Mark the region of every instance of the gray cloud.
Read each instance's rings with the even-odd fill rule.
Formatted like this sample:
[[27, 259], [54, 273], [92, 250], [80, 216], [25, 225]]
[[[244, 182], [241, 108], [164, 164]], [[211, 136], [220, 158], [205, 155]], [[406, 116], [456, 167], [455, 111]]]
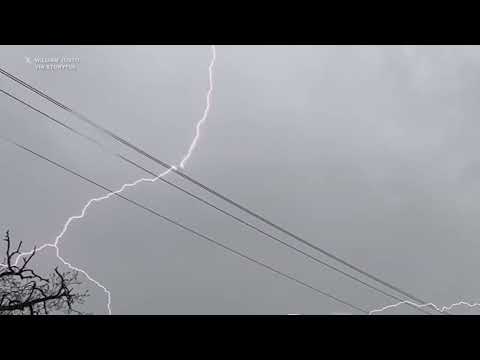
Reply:
[[[476, 244], [479, 231], [477, 198], [479, 191], [478, 128], [477, 124], [480, 47], [314, 46], [218, 46], [212, 108], [197, 149], [187, 165], [187, 172], [326, 249], [440, 306], [461, 300], [476, 301], [480, 295], [480, 287], [475, 280], [480, 249]], [[349, 311], [338, 304], [232, 256], [115, 198], [93, 206], [84, 220], [74, 223], [62, 241], [62, 253], [75, 264], [80, 265], [112, 291], [114, 313], [328, 313]], [[177, 163], [188, 148], [204, 106], [208, 80], [209, 48], [205, 46], [4, 46], [0, 48], [1, 66], [68, 104], [168, 162]], [[0, 223], [29, 246], [50, 241], [58, 234], [67, 218], [78, 213], [89, 198], [103, 194], [98, 190], [2, 143], [0, 161], [2, 172]], [[391, 302], [265, 239], [161, 184], [143, 185], [128, 191], [127, 195], [298, 277], [371, 310]], [[140, 173], [2, 96], [1, 132], [113, 188], [144, 175]], [[124, 151], [156, 172], [162, 170], [83, 126], [79, 121], [1, 77], [0, 85], [57, 117], [104, 140], [112, 149]], [[72, 56], [80, 58], [77, 71], [37, 72], [23, 56]], [[105, 295], [93, 287], [89, 310], [99, 313], [105, 312]], [[56, 263], [48, 251], [39, 259], [44, 266]], [[190, 185], [168, 175], [187, 188], [198, 191]]]

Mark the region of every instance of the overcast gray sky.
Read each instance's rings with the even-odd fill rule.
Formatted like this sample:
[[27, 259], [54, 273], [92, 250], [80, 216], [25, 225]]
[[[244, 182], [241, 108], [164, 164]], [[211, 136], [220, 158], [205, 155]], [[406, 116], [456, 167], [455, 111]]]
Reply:
[[[476, 280], [480, 255], [479, 237], [480, 183], [479, 126], [480, 48], [461, 46], [217, 46], [211, 108], [185, 172], [320, 246], [440, 307], [462, 300], [473, 302], [480, 300], [480, 285]], [[73, 222], [61, 240], [61, 254], [73, 264], [82, 268], [111, 291], [113, 314], [326, 314], [352, 311], [314, 292], [282, 278], [172, 226], [116, 197], [92, 205], [83, 219]], [[178, 164], [194, 137], [195, 126], [204, 111], [212, 51], [209, 46], [0, 46], [0, 66], [165, 161]], [[10, 229], [15, 240], [23, 240], [27, 248], [53, 241], [69, 217], [80, 213], [87, 200], [105, 193], [7, 144], [0, 143], [0, 229]], [[139, 185], [125, 194], [222, 242], [370, 311], [393, 302], [247, 229], [160, 182]], [[145, 175], [1, 94], [0, 133], [11, 138], [107, 186], [117, 188]], [[79, 120], [2, 76], [0, 86], [74, 127], [96, 137], [114, 151], [124, 153], [156, 172], [164, 170], [85, 126]], [[40, 71], [24, 57], [78, 57], [75, 70]], [[92, 294], [84, 308], [99, 315], [106, 312], [106, 293], [89, 283]], [[60, 263], [51, 249], [38, 254], [39, 265], [52, 267]], [[171, 175], [167, 177], [200, 194], [198, 189]], [[479, 309], [457, 308], [453, 313], [479, 313]], [[416, 313], [404, 305], [389, 313]], [[294, 245], [299, 243], [282, 236]]]

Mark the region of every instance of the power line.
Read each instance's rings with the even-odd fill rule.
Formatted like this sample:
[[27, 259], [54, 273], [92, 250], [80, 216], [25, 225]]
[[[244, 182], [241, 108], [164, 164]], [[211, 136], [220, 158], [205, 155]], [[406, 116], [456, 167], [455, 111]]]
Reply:
[[14, 100], [21, 103], [30, 109], [40, 114], [59, 125], [66, 129], [71, 131], [77, 135], [82, 137], [93, 143], [98, 146], [105, 150], [105, 148], [102, 144], [91, 137], [78, 131], [75, 129], [60, 121], [51, 116], [35, 107], [12, 94], [0, 88], [0, 92]]
[[[169, 169], [185, 179], [193, 183], [208, 192], [220, 198], [230, 204], [298, 241], [311, 248], [361, 274], [419, 303], [426, 303], [426, 302], [406, 291], [364, 270], [304, 239], [279, 225], [272, 222], [264, 217], [240, 204], [232, 199], [203, 184], [175, 168], [167, 163], [162, 161], [141, 149], [107, 129], [94, 122], [82, 114], [54, 99], [43, 92], [37, 89], [15, 76], [0, 68], [0, 72], [14, 81], [34, 92], [55, 105], [74, 115], [79, 119], [87, 123], [93, 127], [153, 161], [165, 168]], [[432, 308], [437, 312], [439, 310]]]
[[[372, 285], [336, 267], [323, 261], [320, 259], [266, 232], [254, 225], [240, 218], [225, 210], [220, 208], [206, 200], [163, 178], [161, 176], [157, 179], [173, 187], [191, 197], [218, 211], [227, 216], [257, 232], [293, 250], [318, 263], [351, 279], [381, 294], [398, 301], [404, 301], [404, 300], [379, 288]], [[77, 131], [69, 126], [45, 113], [33, 106], [11, 94], [1, 89], [0, 92], [21, 103], [32, 110], [37, 112], [58, 124], [80, 136], [99, 146], [104, 150], [106, 150], [103, 145], [87, 135]], [[109, 152], [122, 160], [154, 177], [158, 177], [156, 174], [133, 161], [120, 154]], [[408, 303], [406, 304], [417, 310], [430, 315], [430, 313], [421, 308], [412, 305]]]
[[165, 216], [146, 206], [122, 195], [82, 175], [75, 171], [70, 169], [63, 165], [54, 161], [49, 158], [38, 153], [10, 139], [0, 136], [0, 139], [8, 143], [26, 151], [35, 156], [71, 174], [108, 192], [112, 193], [126, 201], [168, 222], [190, 233], [222, 248], [245, 259], [271, 271], [298, 284], [308, 288], [322, 295], [362, 313], [369, 314], [369, 312], [353, 304], [321, 290], [303, 281], [296, 278], [258, 260], [219, 242], [177, 221]]

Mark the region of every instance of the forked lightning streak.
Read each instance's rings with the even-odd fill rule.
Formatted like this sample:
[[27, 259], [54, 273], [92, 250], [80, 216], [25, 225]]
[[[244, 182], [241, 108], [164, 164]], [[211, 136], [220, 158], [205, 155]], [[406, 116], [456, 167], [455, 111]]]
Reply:
[[372, 314], [382, 312], [389, 309], [395, 308], [401, 305], [406, 304], [412, 305], [418, 308], [430, 307], [434, 307], [437, 310], [443, 313], [444, 312], [449, 311], [453, 308], [461, 305], [466, 306], [470, 308], [474, 308], [475, 307], [480, 306], [480, 303], [470, 303], [463, 301], [458, 302], [453, 304], [449, 306], [445, 306], [439, 307], [433, 303], [419, 304], [409, 301], [403, 301], [398, 303], [390, 305], [377, 309], [375, 309], [369, 312], [369, 315], [374, 315]]
[[[68, 230], [71, 223], [75, 220], [79, 220], [85, 217], [88, 209], [92, 204], [100, 202], [137, 185], [144, 182], [154, 183], [160, 178], [170, 173], [172, 169], [177, 170], [176, 165], [153, 178], [142, 178], [132, 183], [128, 183], [123, 185], [117, 190], [100, 197], [90, 199], [85, 205], [79, 215], [72, 216], [67, 220], [58, 236], [55, 239], [53, 243], [47, 243], [37, 248], [37, 252], [47, 248], [55, 248], [57, 258], [65, 265], [72, 270], [79, 272], [101, 289], [107, 294], [108, 301], [107, 303], [108, 313], [112, 315], [111, 304], [111, 292], [103, 285], [92, 277], [84, 270], [71, 264], [60, 255], [59, 242]], [[201, 127], [206, 120], [210, 110], [211, 101], [211, 96], [213, 89], [213, 69], [216, 59], [216, 49], [213, 44], [211, 47], [212, 55], [211, 61], [208, 69], [209, 77], [209, 87], [206, 96], [206, 105], [202, 117], [197, 123], [194, 137], [186, 153], [180, 161], [179, 166], [183, 169], [196, 147], [200, 136], [200, 131]], [[465, 301], [460, 301], [449, 306], [444, 306], [440, 307], [432, 303], [418, 304], [411, 301], [404, 301], [389, 305], [369, 311], [369, 315], [380, 313], [389, 309], [396, 308], [404, 304], [408, 304], [419, 308], [432, 307], [441, 312], [449, 311], [453, 308], [459, 306], [465, 306], [471, 308], [480, 307], [480, 303], [469, 303]], [[18, 255], [15, 261], [16, 266], [22, 257], [32, 254], [33, 250], [22, 253]], [[288, 314], [291, 315], [301, 315], [299, 314]], [[0, 264], [0, 266], [5, 266], [5, 264]]]
[[[111, 293], [106, 287], [89, 275], [86, 271], [71, 264], [62, 257], [61, 258], [59, 244], [60, 240], [68, 230], [69, 226], [74, 220], [78, 220], [84, 218], [89, 207], [93, 204], [108, 199], [116, 194], [120, 194], [126, 189], [134, 187], [139, 184], [145, 182], [156, 182], [160, 178], [168, 174], [172, 169], [176, 170], [178, 168], [173, 166], [156, 177], [152, 178], [143, 178], [131, 183], [123, 184], [121, 188], [113, 192], [107, 194], [101, 197], [90, 199], [83, 208], [80, 215], [71, 216], [64, 225], [60, 234], [56, 237], [54, 242], [45, 244], [39, 247], [36, 251], [40, 251], [48, 247], [56, 249], [56, 256], [61, 262], [72, 270], [80, 272], [88, 279], [103, 290], [107, 295], [108, 299], [107, 306], [109, 315], [112, 315], [111, 304]], [[211, 104], [210, 100], [213, 89], [213, 69], [216, 59], [216, 49], [214, 45], [211, 46], [212, 58], [208, 69], [209, 75], [209, 87], [206, 96], [206, 105], [202, 116], [196, 126], [196, 132], [187, 152], [182, 159], [179, 167], [184, 168], [185, 164], [191, 156], [197, 144], [200, 134], [200, 129], [202, 125], [206, 120], [208, 116]], [[34, 250], [22, 253], [18, 255], [15, 261], [16, 266], [22, 257], [32, 254]], [[0, 266], [5, 266], [5, 264], [0, 264]]]

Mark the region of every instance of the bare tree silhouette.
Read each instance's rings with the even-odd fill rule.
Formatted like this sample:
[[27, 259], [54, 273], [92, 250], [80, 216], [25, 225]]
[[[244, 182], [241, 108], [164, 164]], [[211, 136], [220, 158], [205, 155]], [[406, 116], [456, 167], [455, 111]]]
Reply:
[[60, 312], [66, 314], [84, 314], [74, 309], [74, 305], [83, 303], [85, 299], [88, 295], [88, 291], [80, 292], [74, 292], [73, 286], [81, 284], [78, 278], [78, 272], [60, 272], [57, 266], [49, 276], [45, 278], [36, 273], [29, 265], [31, 260], [36, 255], [36, 249], [28, 256], [21, 259], [22, 264], [15, 265], [17, 259], [13, 258], [21, 253], [22, 242], [13, 250], [9, 232], [7, 229], [4, 240], [6, 243], [6, 256], [0, 269], [0, 315], [43, 315]]

